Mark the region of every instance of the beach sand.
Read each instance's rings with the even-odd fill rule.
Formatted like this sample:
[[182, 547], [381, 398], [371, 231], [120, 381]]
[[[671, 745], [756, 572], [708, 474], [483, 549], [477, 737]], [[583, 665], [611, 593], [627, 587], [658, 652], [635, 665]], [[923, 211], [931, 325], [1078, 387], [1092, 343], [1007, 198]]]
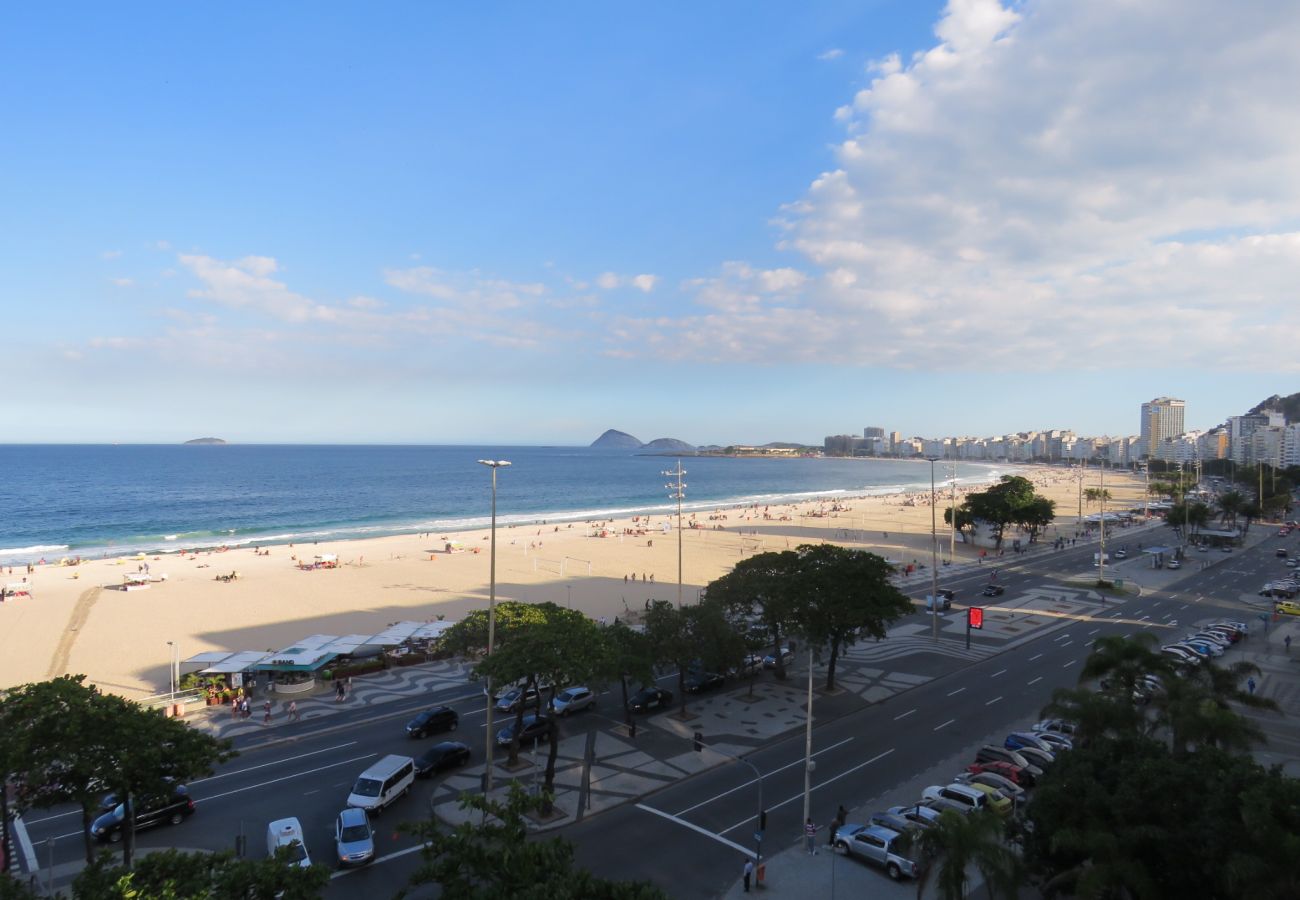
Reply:
[[[181, 660], [203, 651], [279, 650], [310, 634], [375, 634], [399, 620], [454, 620], [488, 603], [489, 531], [477, 531], [396, 536], [350, 541], [203, 552], [87, 561], [75, 566], [42, 565], [32, 574], [33, 596], [0, 603], [0, 688], [80, 672], [104, 690], [136, 698], [168, 689], [169, 642], [177, 642]], [[677, 600], [678, 542], [674, 516], [660, 514], [636, 519], [497, 527], [497, 599], [531, 602], [552, 601], [607, 620], [644, 607], [646, 599]], [[825, 541], [873, 551], [895, 562], [929, 564], [931, 549], [930, 493], [864, 497], [698, 512], [691, 518], [701, 527], [681, 530], [683, 599], [694, 603], [701, 588], [752, 554]], [[1080, 482], [1062, 469], [1031, 467], [1024, 470], [1042, 493], [1057, 502], [1057, 520], [1044, 537], [1075, 535]], [[1142, 504], [1142, 480], [1108, 472], [1109, 510]], [[147, 562], [151, 575], [168, 577], [145, 590], [121, 591], [123, 578]], [[938, 517], [940, 558], [949, 557], [949, 533], [941, 518], [949, 500], [940, 490]], [[337, 555], [338, 568], [301, 571], [296, 565], [327, 553]], [[974, 560], [979, 552], [957, 538], [956, 562]], [[17, 583], [26, 571], [17, 565], [0, 583]], [[1098, 487], [1095, 468], [1083, 487]], [[216, 580], [237, 571], [236, 581]], [[1084, 504], [1084, 516], [1099, 510]]]

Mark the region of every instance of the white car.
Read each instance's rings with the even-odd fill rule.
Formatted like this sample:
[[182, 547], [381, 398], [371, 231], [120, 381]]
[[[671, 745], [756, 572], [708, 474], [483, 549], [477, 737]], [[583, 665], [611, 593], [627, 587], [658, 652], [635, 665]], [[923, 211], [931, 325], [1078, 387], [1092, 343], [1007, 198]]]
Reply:
[[267, 830], [267, 856], [274, 856], [281, 847], [289, 847], [288, 860], [290, 864], [304, 868], [310, 867], [312, 863], [306, 847], [302, 827], [296, 816], [269, 822]]

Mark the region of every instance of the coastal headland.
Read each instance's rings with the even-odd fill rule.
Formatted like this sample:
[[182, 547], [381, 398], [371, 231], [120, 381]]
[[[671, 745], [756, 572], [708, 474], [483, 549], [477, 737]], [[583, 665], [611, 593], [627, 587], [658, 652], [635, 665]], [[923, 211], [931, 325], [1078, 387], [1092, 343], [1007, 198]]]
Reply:
[[[2, 578], [11, 584], [26, 576], [33, 592], [0, 604], [0, 688], [70, 673], [84, 673], [104, 690], [136, 698], [168, 689], [169, 642], [177, 643], [182, 660], [203, 651], [278, 650], [310, 634], [373, 634], [400, 620], [454, 620], [488, 603], [489, 530], [397, 535], [369, 539], [235, 548], [81, 561], [78, 565], [13, 566]], [[646, 599], [678, 599], [676, 517], [661, 514], [583, 522], [539, 522], [498, 527], [497, 600], [552, 601], [609, 621], [644, 607]], [[684, 520], [682, 597], [692, 603], [701, 588], [749, 555], [826, 541], [869, 550], [900, 564], [929, 564], [931, 549], [930, 491], [697, 511]], [[1026, 467], [1038, 491], [1056, 502], [1057, 520], [1044, 537], [1073, 536], [1078, 522], [1080, 482], [1060, 468]], [[1142, 479], [1107, 472], [1108, 509], [1130, 508], [1142, 503]], [[941, 515], [951, 498], [941, 490], [938, 515], [940, 557], [949, 558], [950, 539]], [[152, 581], [146, 590], [121, 590], [127, 576], [139, 576], [147, 564]], [[957, 538], [955, 561], [972, 561], [980, 552]], [[300, 568], [332, 555], [337, 567]], [[1083, 515], [1096, 514], [1098, 505], [1084, 503]]]

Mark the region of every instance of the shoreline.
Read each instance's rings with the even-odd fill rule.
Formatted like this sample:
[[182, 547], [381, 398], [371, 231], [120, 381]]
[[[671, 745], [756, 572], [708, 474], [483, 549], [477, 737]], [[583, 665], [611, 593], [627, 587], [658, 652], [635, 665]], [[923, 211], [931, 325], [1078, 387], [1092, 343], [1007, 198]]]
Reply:
[[[362, 526], [302, 526], [302, 530], [260, 535], [241, 535], [229, 530], [224, 534], [200, 530], [187, 533], [204, 535], [201, 540], [179, 541], [180, 533], [172, 544], [168, 535], [122, 543], [46, 544], [0, 549], [0, 568], [39, 562], [43, 556], [46, 565], [64, 557], [84, 561], [134, 557], [140, 554], [169, 556], [227, 548], [272, 547], [315, 541], [359, 541], [437, 532], [462, 533], [490, 527], [488, 515]], [[682, 512], [697, 513], [720, 508], [738, 509], [754, 505], [784, 505], [840, 497], [885, 497], [929, 491], [918, 482], [874, 487], [831, 488], [814, 491], [791, 491], [683, 501]], [[550, 522], [572, 523], [650, 515], [676, 513], [676, 504], [669, 502], [590, 509], [571, 509], [497, 516], [498, 527], [535, 525]], [[958, 489], [994, 484], [1001, 476], [1057, 468], [1049, 466], [967, 462], [986, 470], [979, 475], [957, 478]], [[917, 462], [924, 465], [925, 460], [893, 459], [889, 462]], [[861, 457], [871, 462], [878, 458]]]
[[[83, 673], [103, 690], [135, 698], [166, 688], [172, 641], [183, 660], [204, 651], [275, 651], [313, 634], [376, 634], [398, 621], [454, 621], [487, 604], [489, 587], [489, 528], [438, 530], [352, 540], [302, 541], [286, 544], [87, 560], [75, 565], [18, 566], [0, 582], [12, 584], [27, 576], [32, 595], [0, 603], [0, 688], [70, 673]], [[552, 602], [609, 620], [641, 608], [647, 600], [677, 600], [678, 540], [682, 545], [682, 598], [687, 601], [745, 557], [809, 544], [832, 543], [873, 552], [897, 564], [930, 564], [931, 520], [928, 489], [872, 497], [859, 492], [781, 504], [715, 505], [683, 514], [683, 528], [677, 534], [675, 510], [582, 520], [497, 524], [497, 600]], [[1057, 501], [1058, 516], [1042, 537], [1070, 536], [1076, 527], [1078, 480], [1065, 470], [1042, 468], [1028, 474], [1038, 491]], [[1140, 504], [1142, 481], [1107, 475], [1106, 486], [1115, 498], [1112, 509]], [[144, 590], [121, 591], [125, 578], [147, 565], [153, 578], [168, 577]], [[979, 549], [957, 542], [954, 563], [975, 561]], [[298, 566], [332, 554], [338, 567], [303, 570]], [[949, 559], [951, 534], [939, 521], [939, 554]], [[939, 506], [947, 507], [948, 494], [939, 491]]]

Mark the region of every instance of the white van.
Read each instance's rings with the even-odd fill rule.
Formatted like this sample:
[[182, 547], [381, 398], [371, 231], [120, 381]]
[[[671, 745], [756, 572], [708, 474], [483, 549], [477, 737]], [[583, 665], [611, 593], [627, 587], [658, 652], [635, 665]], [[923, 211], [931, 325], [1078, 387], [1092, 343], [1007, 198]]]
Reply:
[[311, 867], [311, 861], [305, 845], [302, 827], [296, 818], [292, 817], [270, 822], [267, 829], [267, 854], [273, 858], [280, 847], [289, 847], [289, 864], [306, 868]]
[[347, 799], [347, 806], [364, 809], [371, 813], [377, 813], [407, 792], [414, 782], [415, 772], [414, 760], [410, 756], [388, 755], [369, 767], [360, 775]]

